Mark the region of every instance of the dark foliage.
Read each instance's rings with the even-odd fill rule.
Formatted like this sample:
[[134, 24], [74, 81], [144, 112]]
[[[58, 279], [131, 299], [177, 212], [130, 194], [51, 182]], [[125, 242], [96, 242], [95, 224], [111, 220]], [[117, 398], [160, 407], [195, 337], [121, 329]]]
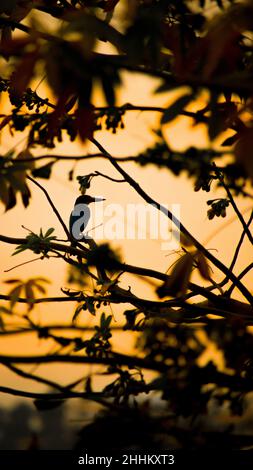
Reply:
[[[235, 266], [244, 238], [253, 243], [250, 226], [253, 215], [246, 222], [238, 207], [241, 196], [252, 202], [253, 158], [253, 5], [251, 1], [199, 1], [133, 0], [48, 1], [34, 2], [16, 0], [0, 2], [1, 58], [5, 66], [0, 82], [0, 93], [8, 100], [9, 112], [1, 115], [0, 132], [27, 135], [25, 150], [19, 153], [13, 150], [0, 157], [0, 199], [7, 211], [16, 206], [19, 192], [25, 209], [29, 204], [31, 196], [30, 185], [35, 184], [42, 190], [65, 233], [67, 240], [58, 240], [51, 228], [17, 239], [0, 235], [0, 242], [17, 245], [14, 254], [29, 250], [43, 258], [56, 257], [69, 266], [68, 281], [71, 288], [64, 288], [62, 297], [37, 297], [45, 294], [44, 279], [10, 279], [11, 291], [0, 298], [9, 304], [0, 306], [2, 335], [21, 334], [21, 328], [5, 321], [20, 302], [28, 306], [21, 323], [25, 333], [34, 333], [41, 341], [50, 339], [56, 345], [55, 354], [36, 356], [1, 356], [0, 362], [22, 377], [47, 385], [54, 392], [41, 394], [0, 387], [0, 391], [32, 398], [39, 412], [58, 407], [68, 399], [76, 397], [94, 401], [106, 409], [80, 431], [77, 448], [98, 446], [117, 449], [140, 449], [172, 447], [192, 449], [203, 448], [242, 449], [252, 445], [252, 438], [239, 432], [235, 424], [244, 420], [253, 387], [252, 333], [253, 319], [253, 296], [243, 279], [253, 266], [251, 261], [238, 276]], [[94, 177], [104, 177], [117, 184], [125, 181], [149, 204], [164, 212], [158, 202], [153, 200], [123, 168], [123, 161], [131, 161], [142, 167], [147, 165], [168, 170], [178, 177], [185, 175], [193, 181], [193, 191], [208, 191], [207, 209], [208, 223], [215, 224], [216, 217], [226, 217], [227, 209], [234, 210], [243, 230], [239, 241], [235, 241], [234, 259], [226, 266], [181, 224], [181, 254], [167, 273], [157, 272], [154, 265], [147, 268], [129, 265], [108, 242], [98, 246], [90, 237], [84, 245], [73, 240], [50, 196], [37, 179], [50, 179], [55, 163], [68, 159], [75, 161], [97, 157], [107, 159], [124, 179], [119, 180], [98, 172], [77, 177], [81, 195], [89, 191]], [[126, 127], [126, 114], [137, 111], [157, 113], [160, 119], [152, 145], [139, 154], [115, 158], [99, 142], [100, 131], [121, 132]], [[102, 365], [107, 384], [97, 391], [90, 375], [83, 375], [79, 380], [66, 386], [27, 372], [13, 364], [54, 362]], [[161, 80], [154, 93], [159, 94], [173, 91], [178, 94], [171, 105], [160, 107], [118, 103], [117, 90], [124, 85], [122, 78], [124, 70]], [[175, 151], [166, 140], [166, 125], [183, 115], [195, 126], [204, 125], [210, 144], [207, 148], [190, 147], [183, 151]], [[31, 319], [30, 312], [38, 302], [74, 302], [76, 306], [71, 325], [40, 325]], [[54, 149], [64, 138], [96, 145], [98, 153], [79, 156], [35, 155], [34, 149]], [[127, 290], [119, 285], [125, 273], [156, 279], [160, 285], [154, 287], [156, 301], [135, 296], [133, 284]], [[135, 354], [124, 354], [115, 350], [113, 344], [114, 329], [136, 338]], [[34, 87], [34, 77], [45, 80], [51, 97], [42, 98]], [[124, 306], [123, 322], [119, 325], [109, 310], [113, 304]], [[211, 345], [221, 359], [203, 363], [203, 356]], [[50, 33], [40, 19], [41, 13], [56, 20], [56, 26]], [[92, 98], [96, 86], [101, 90], [104, 106], [95, 106]], [[202, 277], [198, 284], [191, 282], [193, 269]], [[224, 192], [222, 197], [209, 197], [217, 187]], [[108, 53], [97, 52], [100, 45], [108, 45]], [[241, 293], [242, 301], [232, 296], [235, 289]], [[92, 327], [80, 324], [88, 318], [93, 322]], [[212, 418], [212, 410], [221, 416], [217, 422]], [[222, 422], [225, 407], [230, 420]], [[224, 277], [220, 282], [215, 281], [217, 272]], [[153, 371], [153, 376], [147, 379], [146, 370]], [[73, 180], [74, 170], [70, 170], [69, 179]], [[205, 105], [199, 103], [204, 95]]]

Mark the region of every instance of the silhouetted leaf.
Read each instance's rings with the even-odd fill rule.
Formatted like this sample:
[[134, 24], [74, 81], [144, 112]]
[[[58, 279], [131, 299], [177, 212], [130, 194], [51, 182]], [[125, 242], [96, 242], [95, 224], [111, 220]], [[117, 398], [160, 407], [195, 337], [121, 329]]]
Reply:
[[48, 399], [44, 398], [46, 399], [37, 399], [33, 402], [35, 406], [38, 411], [45, 411], [54, 409], [59, 407], [63, 405], [65, 401], [66, 400], [56, 399]]
[[219, 97], [219, 94], [215, 92], [211, 92], [210, 107], [210, 116], [208, 124], [208, 132], [210, 140], [211, 140], [215, 139], [220, 132], [223, 125], [223, 120], [218, 111], [217, 105]]
[[85, 303], [88, 310], [92, 315], [95, 315], [96, 314], [94, 304], [94, 300], [88, 297], [85, 299]]
[[24, 207], [27, 207], [29, 204], [30, 199], [31, 195], [31, 193], [29, 187], [26, 185], [25, 184], [23, 191], [21, 193], [22, 200]]
[[221, 145], [224, 146], [231, 146], [239, 139], [239, 135], [237, 133], [233, 135], [234, 136], [229, 137], [223, 141]]
[[30, 281], [28, 281], [25, 285], [24, 283], [25, 295], [29, 305], [29, 310], [32, 310], [34, 305], [33, 304], [33, 303], [35, 299], [34, 289], [33, 291], [34, 285], [32, 280]]
[[108, 12], [114, 9], [117, 4], [118, 4], [119, 0], [106, 0], [106, 3], [104, 7], [104, 11], [107, 12]]
[[105, 97], [108, 104], [108, 105], [113, 107], [115, 104], [115, 95], [114, 86], [112, 81], [110, 77], [106, 75], [102, 75], [101, 78], [102, 86]]
[[157, 87], [154, 91], [155, 94], [163, 93], [167, 93], [169, 92], [175, 88], [177, 88], [179, 85], [175, 83], [175, 84], [171, 82], [172, 83], [170, 83], [166, 81]]
[[242, 165], [251, 181], [253, 181], [253, 129], [249, 128], [242, 134], [240, 138], [237, 142], [234, 149], [236, 159], [239, 164]]
[[18, 286], [11, 290], [8, 295], [9, 295], [11, 299], [10, 302], [10, 307], [13, 308], [17, 301], [20, 296], [22, 289], [22, 285], [18, 285]]
[[7, 211], [15, 207], [17, 201], [16, 200], [16, 196], [14, 191], [12, 187], [10, 186], [9, 185], [8, 192], [8, 202], [6, 206], [6, 211]]
[[85, 107], [79, 106], [76, 111], [75, 113], [76, 119], [76, 126], [78, 133], [79, 136], [82, 142], [89, 138], [90, 139], [92, 138], [95, 126], [94, 116], [94, 112], [92, 107]]
[[197, 266], [198, 270], [204, 280], [210, 280], [211, 272], [210, 267], [206, 258], [203, 254], [202, 252], [198, 251], [196, 257], [197, 262]]
[[79, 315], [83, 309], [83, 304], [79, 304], [76, 308], [74, 314], [72, 318], [72, 322], [74, 323], [77, 319]]
[[52, 168], [54, 164], [54, 162], [49, 162], [47, 164], [35, 169], [32, 171], [32, 175], [36, 178], [49, 179], [51, 175]]
[[194, 94], [187, 94], [177, 99], [169, 108], [165, 110], [161, 119], [161, 124], [166, 124], [170, 122], [175, 119], [194, 98]]
[[44, 236], [46, 238], [47, 238], [53, 233], [55, 229], [53, 228], [49, 228], [46, 232]]
[[37, 49], [24, 55], [19, 63], [15, 69], [11, 77], [11, 85], [13, 89], [13, 92], [19, 96], [22, 96], [29, 84], [33, 77], [34, 71], [35, 66], [38, 59], [38, 51]]
[[184, 295], [187, 290], [193, 265], [194, 259], [193, 255], [190, 253], [186, 253], [178, 259], [173, 268], [170, 274], [164, 284], [157, 289], [157, 293], [159, 297], [172, 296]]

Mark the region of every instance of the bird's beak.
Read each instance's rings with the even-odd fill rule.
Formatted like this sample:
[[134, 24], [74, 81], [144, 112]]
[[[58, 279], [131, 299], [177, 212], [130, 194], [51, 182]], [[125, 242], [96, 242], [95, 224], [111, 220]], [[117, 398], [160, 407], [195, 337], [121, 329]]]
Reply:
[[101, 202], [107, 200], [105, 198], [95, 197], [94, 200], [94, 202]]

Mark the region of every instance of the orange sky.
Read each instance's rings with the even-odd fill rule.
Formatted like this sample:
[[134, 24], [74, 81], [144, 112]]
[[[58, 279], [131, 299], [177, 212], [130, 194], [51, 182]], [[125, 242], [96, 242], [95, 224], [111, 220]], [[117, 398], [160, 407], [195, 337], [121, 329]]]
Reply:
[[[181, 215], [184, 225], [202, 242], [218, 228], [225, 228], [208, 243], [207, 248], [217, 249], [217, 256], [228, 265], [232, 257], [236, 244], [241, 232], [240, 224], [236, 221], [226, 228], [226, 222], [235, 215], [229, 207], [227, 219], [208, 221], [206, 214], [207, 209], [206, 200], [224, 193], [193, 192], [193, 182], [185, 177], [176, 178], [166, 170], [160, 170], [152, 166], [141, 168], [132, 163], [128, 163], [123, 166], [154, 199], [163, 203], [181, 203]], [[20, 202], [14, 209], [4, 214], [4, 207], [0, 206], [2, 211], [0, 232], [5, 235], [19, 237], [28, 235], [21, 227], [22, 224], [37, 233], [41, 227], [45, 229], [55, 227], [58, 238], [65, 238], [61, 228], [41, 191], [30, 184], [33, 196], [28, 208], [24, 209]], [[151, 129], [156, 127], [158, 116], [150, 113], [130, 112], [125, 118], [126, 128], [114, 135], [109, 132], [98, 132], [96, 137], [114, 156], [133, 155], [142, 150], [154, 141]], [[61, 295], [60, 287], [66, 286], [66, 265], [60, 260], [49, 260], [39, 261], [16, 269], [10, 273], [4, 273], [4, 270], [35, 257], [33, 253], [26, 252], [11, 258], [14, 246], [1, 244], [0, 250], [1, 260], [1, 281], [11, 278], [25, 279], [36, 275], [48, 277], [53, 281], [48, 290], [48, 295]], [[150, 240], [147, 236], [147, 240], [125, 240], [115, 242], [113, 246], [120, 246], [123, 259], [128, 263], [165, 271], [173, 260], [165, 251], [161, 251], [159, 240]], [[49, 181], [39, 180], [48, 191], [66, 223], [75, 200], [78, 194], [78, 185], [76, 181], [68, 182], [67, 175], [73, 164], [64, 162], [55, 164], [52, 177]], [[128, 102], [133, 104], [165, 106], [174, 98], [176, 94], [151, 95], [152, 90], [157, 86], [158, 81], [145, 78], [141, 75], [124, 73], [124, 86], [118, 97], [121, 104]], [[183, 149], [191, 145], [202, 147], [209, 145], [203, 126], [191, 127], [192, 122], [187, 118], [179, 118], [166, 129], [166, 137], [173, 148]], [[141, 198], [126, 184], [116, 184], [102, 178], [94, 178], [90, 193], [94, 195], [104, 195], [107, 204], [118, 202], [124, 206], [128, 203], [141, 203]], [[15, 354], [39, 354], [48, 351], [49, 343], [23, 335], [19, 337], [11, 337], [0, 340], [0, 353]], [[74, 309], [68, 304], [57, 304], [37, 305], [31, 318], [44, 323], [61, 323], [71, 321]], [[82, 161], [76, 166], [75, 175], [83, 175], [98, 170], [114, 177], [119, 176], [109, 163], [101, 159]], [[70, 381], [80, 373], [80, 367], [58, 366], [40, 366], [37, 372], [43, 373], [55, 380], [65, 377]], [[131, 284], [134, 293], [151, 298], [156, 298], [153, 290], [148, 284], [130, 275], [124, 275], [121, 286], [126, 288]], [[1, 366], [2, 385], [17, 386], [25, 390], [41, 391], [41, 386], [18, 379]], [[84, 147], [77, 143], [71, 144], [66, 140], [53, 151], [58, 154], [85, 154], [88, 150], [93, 152], [92, 146]], [[127, 352], [131, 346], [127, 332], [116, 335], [115, 349]], [[239, 273], [248, 262], [249, 254], [246, 242], [237, 269]], [[3, 153], [13, 146], [13, 139], [5, 136], [1, 143]], [[120, 321], [121, 307], [113, 308], [116, 321]], [[13, 402], [13, 398], [3, 395], [0, 400], [7, 405]], [[241, 198], [238, 202], [240, 209], [247, 209], [247, 204]], [[97, 104], [104, 105], [98, 90], [95, 96]], [[48, 149], [38, 149], [35, 153], [40, 155]], [[1, 293], [6, 292], [6, 286], [1, 282]], [[24, 142], [17, 147], [22, 150]], [[250, 279], [248, 275], [248, 286], [250, 289]], [[23, 138], [20, 133], [17, 140]], [[88, 322], [94, 322], [93, 316]]]

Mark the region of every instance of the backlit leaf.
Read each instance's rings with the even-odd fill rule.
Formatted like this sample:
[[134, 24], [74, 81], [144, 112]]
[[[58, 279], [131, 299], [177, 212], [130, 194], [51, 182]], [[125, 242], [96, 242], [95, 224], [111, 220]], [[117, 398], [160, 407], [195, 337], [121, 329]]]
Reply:
[[210, 280], [211, 270], [206, 258], [199, 250], [197, 253], [196, 259], [197, 261], [197, 266], [198, 270], [204, 280]]
[[9, 293], [10, 299], [11, 297], [10, 303], [10, 307], [13, 308], [17, 301], [20, 296], [23, 287], [22, 285], [18, 285], [18, 286], [11, 290]]
[[157, 293], [159, 297], [184, 295], [186, 293], [189, 282], [190, 277], [192, 270], [194, 259], [191, 253], [187, 253], [179, 258], [175, 264], [170, 274], [167, 279], [162, 286], [157, 289]]

